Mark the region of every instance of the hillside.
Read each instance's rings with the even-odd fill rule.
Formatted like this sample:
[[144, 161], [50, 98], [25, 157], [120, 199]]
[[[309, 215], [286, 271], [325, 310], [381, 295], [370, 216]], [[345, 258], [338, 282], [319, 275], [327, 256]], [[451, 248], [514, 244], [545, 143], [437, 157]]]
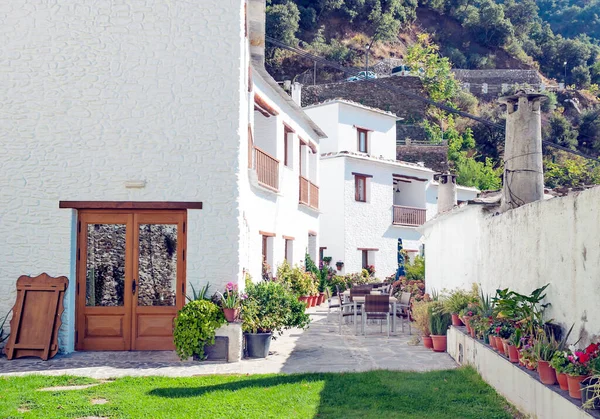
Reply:
[[[583, 34], [588, 22], [579, 21], [598, 9], [600, 0], [366, 0], [271, 0], [267, 8], [267, 33], [272, 37], [348, 67], [365, 68], [368, 55], [369, 68], [378, 71], [403, 63], [426, 69], [427, 75], [424, 80], [426, 94], [438, 101], [502, 124], [503, 116], [492, 95], [470, 94], [462, 91], [458, 81], [444, 82], [447, 78], [455, 79], [449, 67], [475, 70], [518, 69], [539, 71], [542, 84], [555, 86], [565, 82], [571, 89], [556, 94], [551, 92], [543, 114], [544, 138], [562, 146], [596, 156], [600, 154], [600, 123], [597, 112], [600, 77], [600, 31], [594, 29], [600, 25], [600, 18], [590, 19], [589, 36]], [[449, 161], [454, 170], [465, 170], [463, 184], [485, 188], [498, 186], [502, 165], [502, 136], [479, 123], [463, 118], [458, 118], [430, 107], [421, 125], [424, 135], [433, 143], [450, 142]], [[277, 80], [293, 79], [306, 84], [319, 84], [345, 81], [347, 74], [318, 65], [287, 50], [267, 48], [267, 68]], [[574, 186], [591, 183], [600, 183], [600, 172], [597, 163], [547, 149], [547, 184]], [[436, 95], [436, 83], [446, 84], [443, 95]], [[511, 85], [520, 80], [512, 82], [509, 77], [505, 85]], [[439, 66], [430, 70], [429, 65]]]

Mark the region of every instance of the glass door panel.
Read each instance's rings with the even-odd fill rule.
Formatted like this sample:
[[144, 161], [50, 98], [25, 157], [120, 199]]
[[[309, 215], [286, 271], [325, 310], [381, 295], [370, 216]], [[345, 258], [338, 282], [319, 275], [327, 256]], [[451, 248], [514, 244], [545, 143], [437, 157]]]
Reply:
[[166, 224], [139, 224], [138, 230], [138, 254], [139, 278], [137, 302], [138, 306], [176, 306], [177, 267], [178, 255], [177, 249], [178, 239], [178, 226]]

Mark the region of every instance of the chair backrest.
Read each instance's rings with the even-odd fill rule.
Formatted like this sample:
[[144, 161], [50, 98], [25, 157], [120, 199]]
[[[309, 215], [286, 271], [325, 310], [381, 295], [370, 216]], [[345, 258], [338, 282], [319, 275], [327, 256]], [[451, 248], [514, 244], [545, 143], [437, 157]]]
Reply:
[[366, 295], [365, 300], [364, 311], [367, 313], [389, 313], [389, 295]]
[[395, 288], [393, 288], [395, 287], [391, 285], [389, 286], [389, 290], [388, 294], [390, 297], [393, 296]]
[[407, 306], [410, 304], [411, 294], [410, 292], [401, 292], [399, 302], [401, 305], [405, 305]]
[[325, 290], [326, 297], [328, 301], [332, 299], [330, 290], [328, 286], [327, 287], [326, 285]]
[[371, 291], [369, 288], [366, 288], [354, 287], [350, 289], [350, 299], [354, 298], [352, 297], [355, 296], [360, 296], [369, 295]]

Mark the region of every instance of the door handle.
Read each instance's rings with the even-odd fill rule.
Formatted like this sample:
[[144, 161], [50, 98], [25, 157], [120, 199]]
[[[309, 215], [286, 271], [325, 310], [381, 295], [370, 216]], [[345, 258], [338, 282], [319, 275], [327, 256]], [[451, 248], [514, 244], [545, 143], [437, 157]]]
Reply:
[[137, 284], [136, 282], [136, 279], [133, 279], [132, 286], [132, 294], [134, 294], [135, 296]]

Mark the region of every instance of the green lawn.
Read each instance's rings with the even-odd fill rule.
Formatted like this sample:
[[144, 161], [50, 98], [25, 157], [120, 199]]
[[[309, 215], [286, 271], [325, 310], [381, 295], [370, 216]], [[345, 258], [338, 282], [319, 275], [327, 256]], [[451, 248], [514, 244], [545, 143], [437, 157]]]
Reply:
[[[202, 376], [187, 378], [167, 378], [163, 377], [123, 378], [81, 390], [41, 392], [36, 390], [43, 387], [93, 383], [92, 379], [61, 376], [35, 376], [0, 378], [0, 418], [79, 418], [89, 416], [117, 418], [363, 418], [471, 418], [479, 419], [513, 418], [511, 407], [469, 367], [464, 369], [426, 373], [413, 373], [382, 371], [362, 373], [237, 376]], [[92, 404], [93, 399], [106, 399], [106, 404]]]

